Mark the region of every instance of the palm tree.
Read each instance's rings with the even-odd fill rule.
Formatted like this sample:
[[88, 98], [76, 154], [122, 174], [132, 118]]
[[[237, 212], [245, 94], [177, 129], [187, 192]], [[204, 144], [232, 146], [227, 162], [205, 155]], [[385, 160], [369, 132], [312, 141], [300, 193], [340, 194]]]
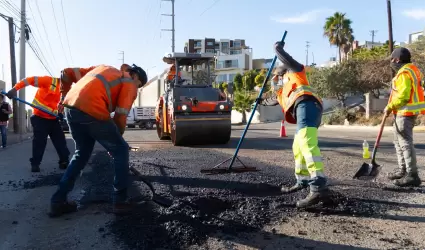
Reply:
[[345, 13], [337, 12], [332, 16], [328, 17], [323, 28], [324, 30], [324, 36], [328, 37], [330, 44], [337, 46], [339, 53], [339, 60], [341, 63], [341, 51], [347, 51], [347, 45], [351, 44], [354, 40], [353, 31], [351, 27], [352, 20], [345, 18]]

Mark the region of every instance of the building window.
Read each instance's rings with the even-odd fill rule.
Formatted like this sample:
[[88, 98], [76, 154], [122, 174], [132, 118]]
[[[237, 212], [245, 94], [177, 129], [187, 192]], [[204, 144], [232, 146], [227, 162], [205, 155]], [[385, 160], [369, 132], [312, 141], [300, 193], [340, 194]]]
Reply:
[[237, 74], [229, 74], [228, 76], [228, 80], [229, 82], [233, 82], [236, 75]]
[[224, 66], [224, 62], [222, 61], [218, 61], [216, 67], [218, 69], [222, 69]]
[[238, 66], [238, 60], [226, 60], [224, 66], [226, 68], [237, 68]]
[[210, 41], [208, 41], [207, 44], [207, 46], [214, 46], [214, 42]]
[[239, 41], [234, 41], [233, 43], [233, 47], [237, 47], [235, 48], [241, 47], [241, 42]]
[[231, 55], [236, 54], [240, 54], [243, 52], [240, 50], [231, 50], [230, 53]]
[[213, 49], [206, 49], [206, 53], [215, 53], [215, 50]]
[[197, 41], [194, 46], [197, 47], [201, 47], [201, 42], [199, 41]]
[[217, 83], [226, 82], [227, 80], [227, 75], [217, 75], [217, 78], [216, 79]]

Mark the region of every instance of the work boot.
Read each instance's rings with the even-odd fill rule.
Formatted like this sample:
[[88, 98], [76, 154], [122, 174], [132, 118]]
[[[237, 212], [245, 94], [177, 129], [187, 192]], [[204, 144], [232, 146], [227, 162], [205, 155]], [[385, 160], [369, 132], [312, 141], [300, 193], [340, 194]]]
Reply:
[[297, 192], [302, 190], [308, 187], [308, 185], [309, 184], [305, 183], [306, 184], [298, 182], [297, 183], [290, 187], [283, 186], [281, 187], [281, 191], [282, 193], [287, 194]]
[[59, 162], [59, 169], [64, 170], [68, 167], [69, 162], [67, 161], [63, 161], [65, 162]]
[[40, 172], [40, 168], [39, 165], [31, 165], [31, 172]]
[[403, 169], [398, 168], [398, 169], [393, 172], [388, 174], [387, 178], [390, 180], [395, 180], [403, 178], [406, 174], [406, 171]]
[[133, 202], [128, 201], [124, 202], [114, 203], [113, 208], [113, 213], [117, 215], [123, 215], [131, 213], [133, 210], [135, 205]]
[[310, 192], [307, 197], [301, 200], [297, 201], [296, 206], [298, 208], [303, 208], [315, 205], [321, 202], [325, 203], [329, 201], [330, 199], [330, 192], [328, 188], [325, 188], [319, 191], [314, 191], [310, 190]]
[[62, 215], [75, 212], [78, 210], [77, 207], [77, 203], [74, 201], [65, 201], [67, 202], [59, 203], [52, 203], [50, 209], [49, 215], [51, 218], [58, 217]]
[[394, 181], [394, 183], [395, 185], [401, 187], [417, 187], [421, 185], [421, 180], [418, 175], [418, 173], [408, 173], [402, 178]]

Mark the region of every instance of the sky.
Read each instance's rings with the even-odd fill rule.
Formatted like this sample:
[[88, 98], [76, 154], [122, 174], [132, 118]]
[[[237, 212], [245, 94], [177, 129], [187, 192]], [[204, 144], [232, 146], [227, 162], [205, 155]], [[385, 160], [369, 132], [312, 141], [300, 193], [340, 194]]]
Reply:
[[[53, 76], [59, 77], [61, 68], [70, 67], [86, 67], [94, 65], [103, 64], [119, 67], [123, 61], [120, 51], [124, 51], [125, 63], [138, 65], [146, 70], [150, 78], [163, 71], [166, 66], [161, 59], [165, 54], [171, 52], [171, 32], [160, 29], [171, 29], [171, 17], [162, 14], [171, 14], [171, 2], [158, 0], [111, 0], [107, 1], [93, 0], [27, 0], [26, 6], [27, 20], [32, 32], [30, 43], [40, 55], [41, 59]], [[190, 38], [245, 39], [247, 45], [253, 48], [253, 58], [270, 58], [274, 57], [273, 44], [281, 38], [285, 30], [288, 31], [285, 48], [296, 59], [302, 63], [306, 61], [306, 41], [309, 41], [309, 63], [321, 64], [336, 56], [337, 52], [323, 35], [323, 26], [327, 17], [338, 11], [346, 14], [347, 18], [351, 19], [355, 38], [360, 41], [371, 40], [370, 30], [376, 30], [375, 41], [385, 42], [388, 38], [388, 29], [386, 0], [365, 0], [351, 1], [329, 0], [300, 0], [296, 1], [282, 0], [175, 0], [175, 52], [182, 52], [186, 41]], [[425, 30], [425, 0], [392, 0], [393, 31], [396, 42], [407, 41], [409, 33]], [[4, 79], [10, 89], [10, 66], [8, 28], [7, 22], [0, 18], [0, 64], [2, 68], [0, 79]], [[50, 75], [27, 43], [25, 76], [35, 76]], [[20, 28], [19, 16], [20, 0], [0, 0], [0, 13], [17, 18], [16, 23]], [[15, 42], [17, 71], [17, 79], [21, 79], [20, 74], [20, 55], [19, 44]], [[26, 100], [32, 100], [36, 90], [32, 87], [26, 87]], [[15, 41], [20, 37], [18, 30]]]

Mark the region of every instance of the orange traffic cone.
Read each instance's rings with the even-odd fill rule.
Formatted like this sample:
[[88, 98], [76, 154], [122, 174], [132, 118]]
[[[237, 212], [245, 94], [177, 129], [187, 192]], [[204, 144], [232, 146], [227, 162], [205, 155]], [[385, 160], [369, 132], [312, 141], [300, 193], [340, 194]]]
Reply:
[[286, 132], [285, 126], [284, 124], [284, 120], [282, 120], [281, 123], [280, 133], [280, 137], [287, 137]]

